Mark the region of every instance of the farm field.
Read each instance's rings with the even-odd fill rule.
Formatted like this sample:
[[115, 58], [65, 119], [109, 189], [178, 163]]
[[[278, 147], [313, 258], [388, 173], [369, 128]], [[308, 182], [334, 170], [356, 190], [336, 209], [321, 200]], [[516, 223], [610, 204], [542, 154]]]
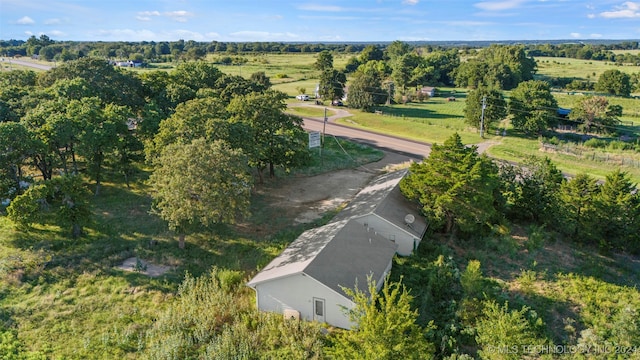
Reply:
[[591, 60], [587, 60], [568, 58], [544, 57], [535, 57], [538, 69], [537, 74], [546, 77], [569, 78], [574, 78], [585, 81], [597, 81], [598, 77], [604, 72], [608, 70], [615, 69], [630, 74], [640, 72], [640, 66], [635, 66], [627, 64], [623, 65], [618, 65], [612, 62]]

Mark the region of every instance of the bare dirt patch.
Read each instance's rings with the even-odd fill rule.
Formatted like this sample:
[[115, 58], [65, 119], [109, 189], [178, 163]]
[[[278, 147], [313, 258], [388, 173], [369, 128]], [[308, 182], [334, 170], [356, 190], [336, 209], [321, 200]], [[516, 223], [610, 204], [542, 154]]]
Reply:
[[117, 268], [124, 271], [137, 272], [152, 277], [157, 277], [162, 275], [171, 270], [172, 268], [168, 266], [152, 264], [137, 257], [129, 257]]
[[275, 183], [263, 186], [258, 192], [266, 197], [270, 207], [279, 214], [291, 218], [290, 225], [312, 222], [320, 218], [327, 212], [335, 209], [348, 202], [378, 174], [408, 165], [413, 159], [403, 155], [386, 152], [382, 160], [353, 169], [340, 170], [313, 176], [288, 178], [280, 180]]

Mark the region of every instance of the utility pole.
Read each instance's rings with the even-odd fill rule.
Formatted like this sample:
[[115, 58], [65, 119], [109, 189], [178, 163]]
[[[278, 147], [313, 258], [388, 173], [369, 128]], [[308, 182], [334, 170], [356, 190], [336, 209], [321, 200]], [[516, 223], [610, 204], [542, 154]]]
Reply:
[[391, 95], [391, 90], [393, 83], [394, 82], [389, 82], [388, 85], [388, 96], [386, 105], [390, 105], [391, 103], [391, 99], [390, 101]]
[[323, 165], [322, 148], [324, 147], [325, 139], [325, 135], [326, 125], [328, 121], [327, 113], [327, 109], [325, 106], [324, 111], [324, 115], [323, 128], [321, 140], [320, 153], [321, 161], [321, 165]]
[[486, 96], [483, 96], [482, 101], [481, 121], [480, 128], [480, 134], [481, 138], [484, 138], [484, 114], [486, 107]]

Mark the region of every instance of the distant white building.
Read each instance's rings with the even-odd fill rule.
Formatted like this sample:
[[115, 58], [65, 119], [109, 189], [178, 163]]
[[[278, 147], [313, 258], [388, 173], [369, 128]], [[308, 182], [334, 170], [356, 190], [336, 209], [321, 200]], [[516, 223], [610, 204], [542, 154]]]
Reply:
[[342, 288], [357, 288], [367, 293], [367, 278], [375, 280], [379, 290], [390, 270], [395, 254], [410, 255], [418, 245], [428, 226], [416, 207], [403, 197], [397, 185], [407, 171], [401, 171], [379, 176], [356, 195], [346, 208], [327, 225], [304, 232], [277, 257], [261, 270], [247, 285], [256, 291], [257, 306], [259, 310], [281, 313], [286, 317], [325, 322], [333, 326], [349, 329], [353, 326], [345, 310], [353, 309], [353, 304]]

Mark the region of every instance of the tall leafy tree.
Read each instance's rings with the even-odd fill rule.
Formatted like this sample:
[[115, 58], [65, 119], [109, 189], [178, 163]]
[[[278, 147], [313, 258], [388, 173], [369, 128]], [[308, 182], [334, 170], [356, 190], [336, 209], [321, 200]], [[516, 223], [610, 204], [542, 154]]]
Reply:
[[0, 197], [5, 198], [12, 198], [20, 194], [21, 190], [20, 183], [26, 178], [23, 169], [31, 155], [33, 145], [34, 145], [30, 134], [23, 124], [12, 122], [0, 122]]
[[[465, 122], [470, 125], [480, 129], [482, 121], [484, 124], [484, 132], [494, 127], [494, 124], [499, 122], [507, 116], [507, 105], [501, 91], [485, 87], [481, 87], [468, 93], [464, 110]], [[485, 108], [483, 113], [483, 103]]]
[[29, 188], [21, 195], [12, 201], [7, 210], [8, 217], [15, 223], [21, 226], [28, 226], [36, 222], [52, 222], [60, 226], [70, 228], [71, 234], [74, 238], [82, 236], [83, 228], [89, 221], [91, 216], [89, 201], [89, 192], [78, 175], [66, 175], [44, 181]]
[[454, 74], [455, 79], [454, 82], [457, 87], [461, 87], [476, 88], [482, 86], [495, 86], [495, 81], [491, 81], [485, 77], [489, 72], [489, 63], [473, 58], [463, 62], [455, 69]]
[[562, 173], [548, 157], [543, 158], [531, 156], [525, 159], [523, 167], [519, 171], [516, 177], [518, 181], [516, 185], [516, 192], [512, 209], [512, 215], [517, 218], [531, 220], [543, 224], [556, 224], [560, 218], [560, 202], [559, 198], [561, 185], [565, 180]]
[[335, 69], [330, 69], [323, 71], [320, 77], [319, 89], [319, 93], [322, 99], [334, 100], [343, 98], [345, 93], [344, 89], [346, 82], [346, 75], [342, 72]]
[[268, 167], [270, 177], [275, 176], [275, 166], [282, 166], [287, 169], [304, 161], [308, 153], [305, 141], [306, 134], [302, 128], [302, 119], [296, 116], [292, 116], [283, 112], [286, 108], [285, 100], [287, 95], [278, 91], [270, 90], [263, 93], [255, 93], [245, 96], [237, 97], [229, 103], [228, 110], [232, 114], [231, 123], [244, 125], [247, 137], [242, 145], [238, 144], [246, 153], [252, 166], [256, 166], [262, 183], [262, 171]]
[[582, 128], [586, 131], [590, 131], [594, 128], [601, 132], [606, 132], [608, 128], [619, 124], [619, 117], [622, 116], [622, 107], [619, 105], [610, 105], [608, 99], [602, 96], [590, 96], [579, 100], [569, 114], [569, 118], [582, 123]]
[[456, 133], [446, 140], [443, 145], [434, 144], [430, 156], [421, 163], [415, 163], [411, 165], [409, 173], [400, 183], [400, 188], [403, 194], [410, 199], [418, 201], [432, 228], [449, 233], [458, 230], [465, 234], [486, 230], [488, 225], [493, 221], [497, 220], [498, 215], [494, 201], [499, 185], [497, 168], [485, 155], [479, 156], [475, 146], [467, 147], [461, 142], [460, 136]]
[[387, 98], [387, 91], [382, 88], [381, 80], [377, 75], [377, 73], [366, 73], [361, 71], [357, 71], [350, 82], [348, 101], [350, 107], [370, 111], [378, 104], [383, 104]]
[[599, 229], [600, 225], [596, 216], [596, 200], [600, 191], [596, 179], [584, 173], [580, 173], [568, 181], [562, 183], [560, 191], [560, 198], [563, 210], [562, 211], [564, 226], [560, 227], [560, 231], [568, 235], [576, 241], [581, 242], [591, 243], [595, 241], [599, 238]]
[[314, 68], [322, 72], [328, 71], [329, 70], [333, 70], [334, 67], [333, 62], [333, 56], [330, 51], [326, 50], [324, 50], [319, 53], [318, 54], [316, 61], [314, 64]]
[[609, 94], [628, 97], [630, 94], [632, 89], [631, 84], [631, 76], [616, 69], [610, 69], [612, 70], [607, 70], [600, 75], [595, 86], [596, 91], [604, 92]]
[[373, 60], [383, 60], [384, 56], [384, 54], [382, 50], [378, 47], [377, 46], [372, 44], [373, 45], [367, 45], [361, 52], [358, 60], [363, 64]]
[[131, 73], [116, 68], [103, 59], [91, 58], [87, 57], [65, 63], [44, 73], [38, 77], [38, 84], [44, 87], [48, 87], [52, 85], [57, 81], [63, 79], [71, 80], [77, 78], [83, 78], [87, 83], [89, 89], [95, 92], [102, 102], [128, 106], [134, 109], [140, 109], [144, 104], [144, 100], [142, 96], [142, 85], [139, 79]]
[[597, 208], [597, 223], [600, 230], [601, 246], [603, 250], [608, 250], [617, 249], [635, 252], [640, 251], [640, 239], [638, 233], [640, 230], [640, 196], [637, 192], [636, 185], [631, 182], [629, 174], [618, 169], [606, 176], [604, 184], [600, 187], [600, 191], [595, 200]]
[[501, 88], [509, 90], [514, 88], [524, 81], [528, 81], [533, 80], [533, 76], [536, 71], [536, 63], [534, 59], [526, 55], [524, 46], [520, 45], [498, 45], [494, 44], [479, 51], [478, 59], [488, 62], [490, 68], [496, 73], [493, 78], [499, 81]]
[[557, 112], [558, 104], [552, 94], [548, 83], [538, 80], [531, 80], [520, 83], [515, 90], [512, 91], [509, 103], [509, 112], [512, 116], [512, 125], [517, 129], [529, 133], [538, 134], [547, 129], [553, 128], [558, 123]]
[[128, 107], [110, 104], [103, 108], [98, 98], [84, 98], [79, 101], [72, 101], [68, 107], [67, 114], [76, 121], [81, 124], [81, 130], [78, 136], [77, 152], [86, 159], [88, 172], [95, 181], [96, 185], [95, 194], [99, 195], [103, 172], [103, 167], [107, 156], [117, 148], [120, 137], [128, 132], [127, 121], [133, 115]]
[[356, 326], [350, 331], [341, 332], [336, 336], [333, 346], [329, 351], [331, 356], [336, 359], [423, 359], [433, 357], [435, 347], [425, 339], [426, 332], [416, 322], [418, 314], [416, 310], [411, 309], [412, 296], [401, 282], [391, 283], [386, 280], [379, 294], [375, 281], [368, 280], [368, 291], [344, 289], [356, 306], [349, 313], [349, 318]]
[[248, 172], [247, 160], [241, 150], [231, 149], [227, 143], [221, 140], [210, 142], [200, 137], [188, 143], [177, 143], [167, 146], [155, 163], [155, 168], [149, 180], [154, 190], [154, 200], [153, 211], [168, 223], [170, 229], [177, 232], [179, 237], [179, 247], [184, 248], [186, 234], [201, 226], [209, 226], [215, 224], [233, 224], [239, 216], [248, 215], [252, 185], [252, 179]]
[[145, 151], [149, 160], [159, 155], [167, 145], [175, 143], [189, 143], [195, 139], [203, 137], [211, 140], [222, 139], [229, 141], [228, 121], [229, 115], [224, 102], [218, 99], [211, 97], [205, 97], [187, 101], [178, 105], [174, 113], [169, 118], [165, 119], [160, 122], [158, 131], [152, 142], [146, 144]]

